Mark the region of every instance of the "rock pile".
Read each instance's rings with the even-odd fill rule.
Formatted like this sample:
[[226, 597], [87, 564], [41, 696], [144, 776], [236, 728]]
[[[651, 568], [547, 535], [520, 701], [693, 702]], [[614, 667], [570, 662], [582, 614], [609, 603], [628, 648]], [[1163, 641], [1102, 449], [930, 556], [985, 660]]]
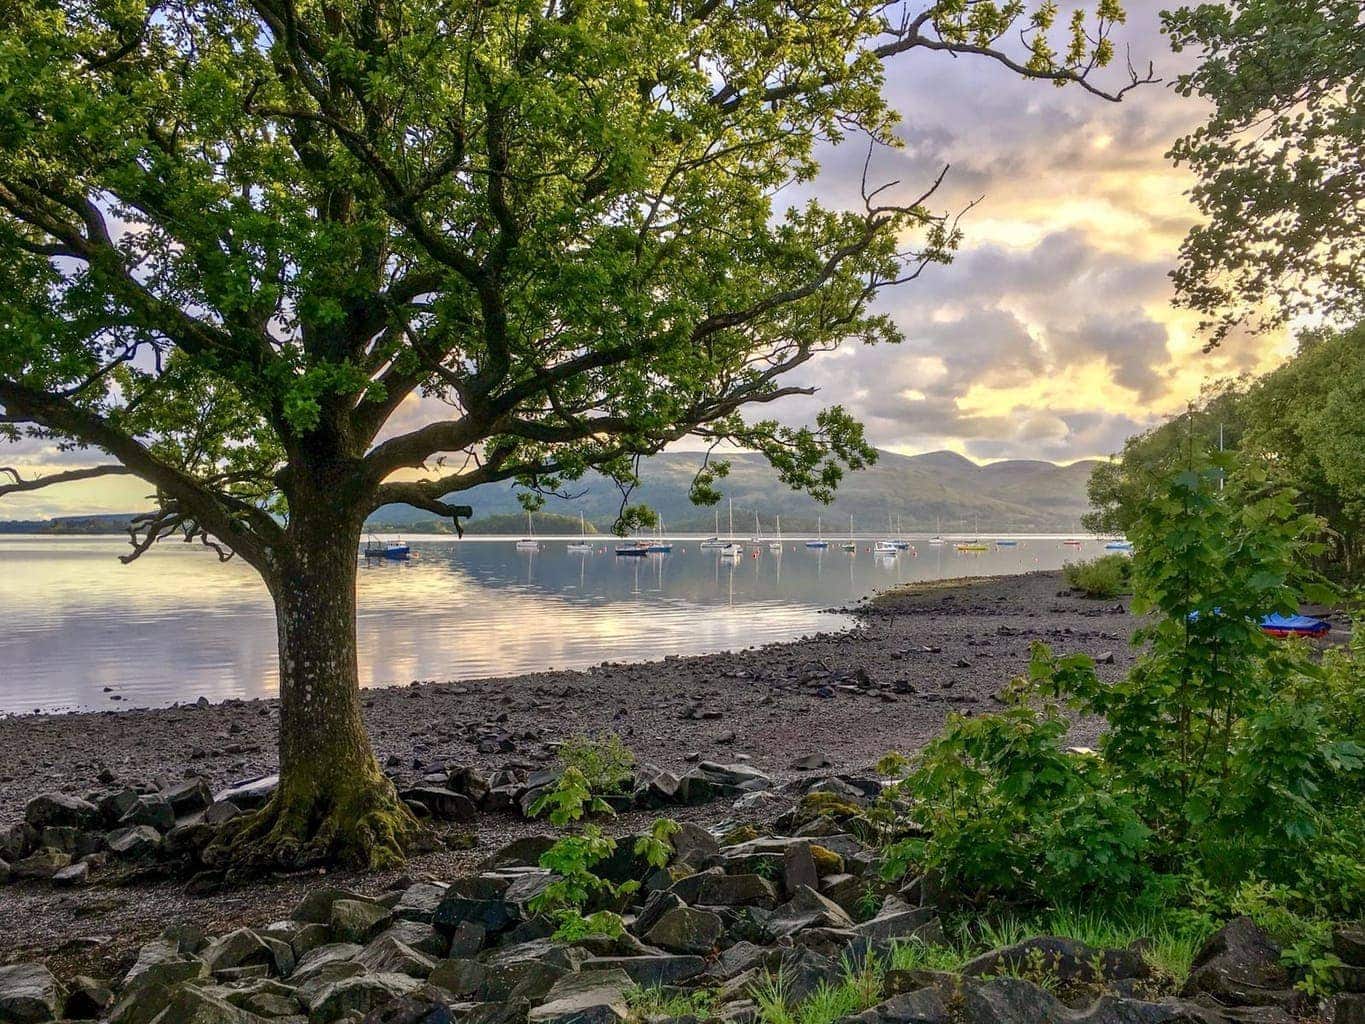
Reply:
[[[83, 885], [102, 869], [143, 870], [154, 868], [192, 872], [200, 867], [200, 855], [224, 824], [243, 813], [264, 806], [279, 782], [276, 775], [247, 780], [214, 794], [201, 777], [168, 784], [98, 788], [79, 796], [56, 792], [42, 794], [28, 801], [24, 821], [0, 833], [0, 881], [48, 880], [55, 885]], [[560, 771], [506, 768], [486, 777], [462, 765], [427, 775], [417, 783], [399, 788], [400, 795], [417, 815], [434, 823], [468, 824], [482, 811], [509, 811], [526, 816], [535, 802], [558, 782]], [[645, 765], [638, 770], [632, 788], [609, 799], [618, 810], [702, 804], [713, 800], [763, 793], [774, 786], [771, 778], [751, 765], [701, 762], [681, 776]]]
[[[553, 922], [531, 911], [531, 902], [554, 878], [539, 862], [554, 837], [521, 838], [487, 858], [476, 873], [447, 882], [415, 878], [377, 896], [322, 886], [310, 891], [287, 919], [209, 937], [188, 926], [173, 927], [142, 948], [121, 979], [57, 978], [40, 964], [0, 967], [0, 1024], [99, 1019], [114, 1024], [513, 1024], [615, 1024], [635, 1020], [658, 1024], [753, 1024], [775, 992], [791, 1006], [860, 972], [876, 982], [842, 1024], [1214, 1024], [1223, 1021], [1281, 1024], [1313, 1011], [1335, 1014], [1336, 1024], [1360, 1024], [1365, 995], [1345, 995], [1328, 1008], [1309, 1006], [1279, 962], [1279, 952], [1249, 920], [1235, 920], [1209, 941], [1179, 996], [1168, 994], [1138, 949], [1098, 950], [1064, 938], [1040, 937], [969, 960], [953, 973], [907, 968], [903, 947], [942, 942], [941, 898], [924, 878], [900, 886], [887, 883], [874, 871], [875, 855], [843, 826], [868, 798], [863, 779], [818, 782], [779, 820], [780, 835], [743, 827], [680, 825], [667, 866], [652, 867], [623, 836], [614, 855], [595, 869], [603, 877], [640, 884], [628, 899], [615, 904], [626, 926], [621, 934], [557, 939]], [[1343, 988], [1365, 990], [1365, 931], [1343, 926], [1335, 937]], [[36, 806], [43, 828], [84, 828], [59, 821], [106, 821], [97, 805], [68, 798]], [[756, 780], [744, 771], [707, 766], [708, 784], [744, 789]]]

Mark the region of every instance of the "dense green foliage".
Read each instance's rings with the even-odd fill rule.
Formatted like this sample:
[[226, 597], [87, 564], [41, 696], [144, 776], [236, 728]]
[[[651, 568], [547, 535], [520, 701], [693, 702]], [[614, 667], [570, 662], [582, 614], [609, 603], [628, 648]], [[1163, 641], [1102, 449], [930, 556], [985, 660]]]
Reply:
[[1081, 591], [1087, 598], [1108, 599], [1130, 591], [1131, 559], [1125, 554], [1111, 554], [1080, 562], [1068, 563], [1063, 567], [1064, 578], [1071, 587]]
[[1211, 388], [1197, 408], [1127, 442], [1121, 456], [1094, 469], [1088, 487], [1093, 510], [1083, 519], [1087, 528], [1099, 532], [1127, 534], [1141, 514], [1144, 499], [1157, 480], [1188, 461], [1191, 453], [1210, 453], [1222, 444], [1241, 453], [1243, 460], [1256, 463], [1276, 482], [1295, 491], [1299, 507], [1322, 518], [1328, 527], [1325, 552], [1319, 563], [1333, 575], [1355, 580], [1365, 569], [1365, 324], [1343, 331], [1313, 331], [1301, 335], [1297, 354], [1279, 368], [1257, 379], [1225, 382]]
[[[640, 884], [632, 880], [618, 884], [598, 875], [593, 869], [616, 853], [617, 841], [591, 821], [558, 839], [539, 859], [539, 866], [554, 873], [554, 879], [528, 903], [532, 912], [549, 914], [557, 923], [556, 938], [571, 942], [592, 935], [620, 936], [625, 928], [618, 912], [600, 905], [632, 894]], [[615, 812], [601, 794], [617, 792], [621, 787], [620, 766], [634, 764], [634, 755], [613, 735], [596, 742], [579, 737], [574, 743], [575, 753], [563, 758], [566, 765], [554, 785], [530, 806], [531, 817], [548, 812], [550, 823], [564, 830], [592, 814], [612, 816]], [[679, 827], [672, 819], [658, 818], [633, 844], [634, 853], [654, 868], [666, 865], [672, 853], [670, 839]], [[583, 773], [581, 763], [595, 771], [593, 779]]]
[[1365, 296], [1365, 175], [1360, 157], [1365, 147], [1365, 28], [1358, 0], [1226, 0], [1183, 7], [1162, 16], [1174, 49], [1197, 51], [1199, 62], [1175, 83], [1178, 93], [1201, 97], [1213, 106], [1208, 122], [1177, 142], [1170, 155], [1198, 175], [1192, 195], [1204, 218], [1187, 236], [1175, 276], [1178, 300], [1203, 313], [1214, 344], [1241, 322], [1264, 328], [1302, 314], [1356, 319]]
[[579, 771], [592, 792], [601, 795], [611, 795], [623, 792], [633, 779], [634, 754], [615, 732], [605, 732], [593, 737], [580, 734], [569, 738], [561, 746], [558, 753], [561, 764], [567, 769]]
[[[1302, 598], [1327, 596], [1304, 565], [1316, 552], [1317, 521], [1295, 510], [1292, 495], [1268, 485], [1264, 472], [1227, 459], [1195, 462], [1151, 492], [1133, 523], [1135, 611], [1154, 613], [1136, 637], [1144, 652], [1126, 679], [1106, 685], [1084, 655], [1060, 657], [1038, 644], [1027, 676], [1010, 688], [1007, 708], [991, 716], [951, 716], [944, 731], [915, 758], [886, 800], [928, 832], [888, 846], [887, 871], [932, 868], [970, 897], [1159, 906], [1179, 895], [1187, 905], [1226, 909], [1256, 893], [1285, 913], [1357, 915], [1365, 910], [1365, 667], [1359, 641], [1316, 662], [1301, 645], [1271, 639], [1258, 626], [1263, 613], [1294, 611]], [[1096, 753], [1068, 750], [1063, 708], [1108, 719]]]

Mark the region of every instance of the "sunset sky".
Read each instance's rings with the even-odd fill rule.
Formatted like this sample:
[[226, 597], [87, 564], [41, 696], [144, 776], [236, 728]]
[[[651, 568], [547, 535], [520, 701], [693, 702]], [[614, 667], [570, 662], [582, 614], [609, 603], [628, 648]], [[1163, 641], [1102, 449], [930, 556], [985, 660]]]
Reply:
[[[1207, 356], [1192, 332], [1194, 316], [1172, 308], [1169, 270], [1194, 212], [1183, 195], [1191, 182], [1163, 156], [1173, 140], [1203, 120], [1202, 104], [1178, 97], [1168, 85], [1145, 86], [1115, 105], [1075, 89], [1021, 81], [1004, 69], [974, 59], [914, 53], [891, 64], [889, 98], [901, 115], [904, 150], [878, 152], [871, 166], [873, 184], [899, 179], [902, 197], [918, 196], [946, 162], [952, 169], [934, 202], [947, 211], [981, 200], [962, 222], [966, 237], [955, 262], [881, 297], [901, 327], [906, 342], [881, 348], [846, 347], [805, 367], [796, 382], [818, 385], [820, 394], [767, 409], [789, 423], [808, 422], [818, 407], [841, 402], [861, 418], [876, 445], [909, 454], [947, 447], [982, 462], [1011, 457], [1071, 461], [1115, 452], [1126, 437], [1181, 409], [1207, 379], [1270, 368], [1290, 351], [1287, 337], [1237, 338]], [[0, 505], [0, 518], [28, 518], [88, 511], [124, 511], [144, 506], [145, 483], [106, 480], [6, 498]], [[1121, 63], [1125, 47], [1169, 82], [1186, 58], [1170, 54], [1159, 31], [1160, 0], [1127, 0], [1128, 24], [1115, 32]], [[823, 175], [813, 188], [778, 200], [798, 204], [813, 190], [828, 205], [857, 204], [865, 147], [852, 144], [825, 154]], [[31, 472], [93, 462], [30, 442], [2, 460]], [[428, 414], [414, 402], [397, 416], [409, 424]], [[1120, 67], [1100, 76], [1099, 83], [1120, 86], [1126, 77]]]

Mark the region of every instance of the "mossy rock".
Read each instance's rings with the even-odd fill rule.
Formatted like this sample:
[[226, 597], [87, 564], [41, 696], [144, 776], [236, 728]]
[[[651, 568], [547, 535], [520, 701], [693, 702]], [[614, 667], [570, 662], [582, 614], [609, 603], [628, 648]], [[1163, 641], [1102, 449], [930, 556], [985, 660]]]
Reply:
[[843, 822], [859, 817], [863, 809], [856, 804], [836, 794], [825, 792], [814, 792], [804, 795], [793, 811], [794, 824], [799, 827], [823, 818]]
[[815, 844], [811, 844], [810, 851], [816, 867], [817, 873], [820, 877], [844, 873], [845, 863], [841, 855], [825, 847]]
[[758, 839], [762, 835], [753, 824], [744, 824], [731, 829], [720, 838], [720, 845], [724, 847], [732, 846]]

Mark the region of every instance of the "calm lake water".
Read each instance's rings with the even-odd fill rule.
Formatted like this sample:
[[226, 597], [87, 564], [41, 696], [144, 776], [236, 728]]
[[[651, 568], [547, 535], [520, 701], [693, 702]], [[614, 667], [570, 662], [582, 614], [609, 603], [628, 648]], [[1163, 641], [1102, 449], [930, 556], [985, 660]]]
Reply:
[[[845, 627], [848, 617], [821, 612], [905, 581], [1047, 569], [1102, 552], [1103, 543], [1087, 539], [1080, 548], [1063, 546], [1058, 538], [1020, 537], [1017, 544], [971, 554], [911, 537], [916, 550], [889, 557], [875, 555], [867, 538], [850, 554], [835, 541], [823, 553], [789, 540], [780, 554], [764, 547], [732, 562], [698, 546], [699, 538], [676, 540], [673, 554], [643, 558], [616, 557], [610, 541], [599, 540], [591, 554], [568, 553], [563, 539], [545, 539], [539, 552], [518, 551], [513, 540], [413, 539], [409, 563], [361, 563], [358, 587], [360, 672], [364, 686], [405, 684], [415, 679], [461, 679], [734, 649]], [[250, 568], [237, 559], [222, 565], [209, 550], [165, 542], [128, 567], [116, 560], [128, 547], [121, 537], [0, 536], [0, 713], [153, 707], [194, 700], [274, 695], [277, 687], [274, 621], [267, 593]]]

